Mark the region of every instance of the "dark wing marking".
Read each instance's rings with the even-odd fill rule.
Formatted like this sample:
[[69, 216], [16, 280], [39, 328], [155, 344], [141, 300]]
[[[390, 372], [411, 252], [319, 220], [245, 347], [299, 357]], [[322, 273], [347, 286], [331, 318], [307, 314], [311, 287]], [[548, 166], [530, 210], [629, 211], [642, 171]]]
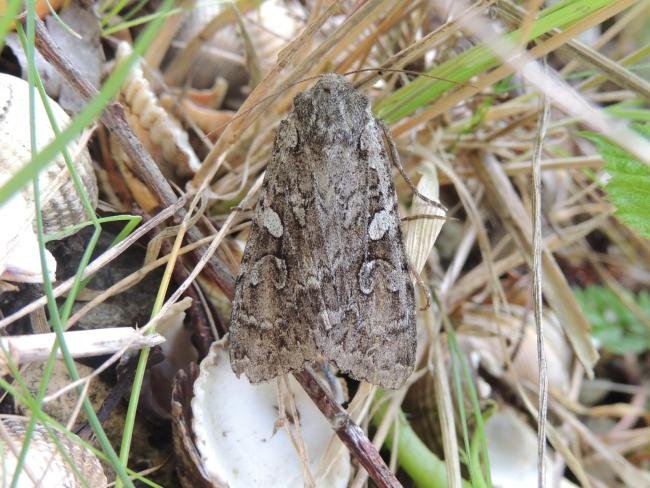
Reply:
[[[358, 161], [358, 167], [342, 167], [338, 163], [336, 150], [323, 155], [326, 174], [334, 175], [330, 184], [340, 186], [331, 190], [331, 195], [338, 195], [337, 201], [319, 194], [321, 208], [329, 213], [330, 218], [319, 220], [325, 223], [322, 233], [327, 236], [329, 267], [336, 292], [336, 310], [328, 309], [330, 320], [314, 330], [316, 344], [323, 354], [351, 376], [386, 388], [398, 388], [414, 370], [416, 343], [416, 330], [414, 293], [401, 234], [397, 202], [388, 160], [373, 117], [368, 110], [364, 128], [360, 130], [358, 140], [342, 144], [338, 151], [357, 151], [355, 155], [343, 155], [345, 161]], [[346, 187], [351, 180], [355, 183], [355, 188]], [[357, 176], [348, 178], [345, 171]]]
[[[310, 183], [303, 181], [306, 176], [301, 168], [295, 168], [297, 136], [293, 122], [290, 118], [281, 124], [276, 139], [273, 158], [268, 167], [246, 246], [236, 287], [230, 324], [230, 353], [232, 368], [238, 376], [244, 372], [252, 383], [264, 381], [303, 367], [305, 362], [316, 358], [317, 352], [310, 330], [313, 325], [309, 319], [316, 315], [320, 306], [317, 299], [314, 304], [314, 290], [306, 289], [303, 283], [313, 281], [313, 277], [305, 276], [305, 272], [318, 271], [300, 264], [306, 232], [295, 232], [294, 229], [306, 229], [309, 201], [302, 201], [298, 195], [308, 196]], [[292, 190], [305, 188], [303, 193]]]

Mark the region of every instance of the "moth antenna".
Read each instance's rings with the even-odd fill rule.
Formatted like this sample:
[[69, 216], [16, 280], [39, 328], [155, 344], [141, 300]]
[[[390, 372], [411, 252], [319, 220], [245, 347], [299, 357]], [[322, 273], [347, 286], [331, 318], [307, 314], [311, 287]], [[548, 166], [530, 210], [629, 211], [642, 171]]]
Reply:
[[[341, 75], [346, 76], [359, 73], [370, 72], [376, 72], [380, 78], [384, 72], [389, 73], [401, 73], [420, 77], [424, 77], [439, 81], [444, 81], [457, 86], [478, 88], [477, 86], [470, 83], [457, 81], [413, 70], [389, 68], [362, 68], [364, 69], [352, 70], [344, 73]], [[353, 84], [356, 89], [367, 83], [371, 78], [366, 79]]]
[[447, 212], [447, 208], [440, 203], [425, 196], [417, 189], [410, 178], [409, 178], [401, 164], [396, 146], [390, 135], [389, 130], [384, 122], [378, 121], [379, 124], [382, 129], [384, 136], [384, 138], [389, 148], [389, 155], [392, 163], [398, 170], [402, 177], [411, 189], [415, 195], [427, 203]]

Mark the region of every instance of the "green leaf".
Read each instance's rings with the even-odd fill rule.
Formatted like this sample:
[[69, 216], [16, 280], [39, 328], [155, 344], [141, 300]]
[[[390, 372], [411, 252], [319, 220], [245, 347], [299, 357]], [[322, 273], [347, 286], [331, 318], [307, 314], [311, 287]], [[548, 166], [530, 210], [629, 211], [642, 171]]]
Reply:
[[[637, 353], [642, 353], [650, 349], [650, 331], [628, 308], [623, 302], [611, 289], [600, 286], [590, 286], [584, 289], [576, 289], [575, 294], [592, 326], [592, 334], [598, 341], [603, 349], [614, 354]], [[634, 302], [643, 313], [650, 316], [650, 293], [642, 290], [637, 296], [629, 295], [629, 299]]]
[[[615, 215], [628, 225], [637, 230], [645, 237], [650, 238], [650, 167], [638, 160], [602, 135], [590, 132], [582, 132], [582, 136], [596, 144], [599, 152], [606, 161], [605, 169], [612, 177], [605, 187], [609, 199], [616, 207]], [[640, 125], [632, 125], [643, 136], [650, 139], [650, 124]]]

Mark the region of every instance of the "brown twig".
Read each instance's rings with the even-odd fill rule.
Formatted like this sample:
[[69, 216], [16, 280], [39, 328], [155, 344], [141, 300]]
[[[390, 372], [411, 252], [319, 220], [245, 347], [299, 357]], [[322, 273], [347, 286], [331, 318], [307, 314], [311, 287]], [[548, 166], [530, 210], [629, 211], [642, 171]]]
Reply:
[[[100, 120], [116, 138], [127, 155], [134, 163], [132, 169], [137, 175], [159, 198], [162, 206], [168, 207], [174, 204], [178, 198], [169, 184], [148, 152], [134, 133], [126, 120], [124, 110], [121, 104], [117, 102], [112, 102], [104, 110], [100, 116]], [[38, 17], [35, 21], [35, 44], [37, 49], [46, 60], [51, 63], [76, 92], [86, 103], [98, 96], [99, 92], [71, 63], [51, 38], [43, 22]], [[234, 289], [234, 279], [223, 263], [213, 256], [205, 269], [206, 273], [210, 279], [214, 280], [221, 290], [228, 296], [232, 296]], [[203, 237], [197, 229], [193, 227], [188, 230], [188, 236], [191, 241], [198, 241]], [[176, 217], [179, 222], [183, 219], [185, 212], [182, 208]]]
[[336, 401], [333, 397], [321, 384], [308, 366], [294, 374], [294, 376], [328, 420], [332, 428], [365, 469], [379, 488], [394, 488], [403, 487], [384, 462], [379, 453], [360, 427], [356, 425], [350, 416]]
[[[376, 449], [361, 429], [320, 383], [307, 368], [294, 375], [321, 411], [329, 420], [335, 432], [361, 464], [379, 487], [402, 487], [390, 471]], [[158, 197], [164, 206], [170, 206], [177, 201], [177, 197], [153, 160], [126, 121], [123, 107], [116, 101], [105, 108], [100, 117], [101, 122], [115, 135], [126, 154], [134, 162], [133, 169], [137, 174]], [[99, 93], [69, 61], [52, 40], [42, 21], [36, 18], [36, 47], [46, 60], [52, 64], [86, 103]], [[232, 300], [234, 293], [234, 279], [223, 263], [213, 257], [205, 270], [209, 277], [214, 280], [228, 298]], [[204, 237], [193, 227], [187, 230], [190, 240], [197, 241]], [[184, 213], [182, 209], [178, 213], [177, 220], [182, 220]]]

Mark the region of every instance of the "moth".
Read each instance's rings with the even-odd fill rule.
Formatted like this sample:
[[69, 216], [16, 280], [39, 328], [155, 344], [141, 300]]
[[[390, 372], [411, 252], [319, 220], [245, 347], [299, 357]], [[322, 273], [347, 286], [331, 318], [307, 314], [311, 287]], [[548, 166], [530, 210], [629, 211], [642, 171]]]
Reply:
[[295, 96], [293, 112], [281, 122], [253, 218], [236, 285], [229, 335], [231, 365], [237, 375], [244, 373], [254, 384], [303, 368], [304, 364], [324, 357], [353, 378], [391, 389], [400, 387], [415, 368], [416, 328], [414, 291], [403, 242], [391, 167], [383, 142], [383, 130], [371, 111], [369, 99], [338, 74], [326, 74], [310, 89]]

